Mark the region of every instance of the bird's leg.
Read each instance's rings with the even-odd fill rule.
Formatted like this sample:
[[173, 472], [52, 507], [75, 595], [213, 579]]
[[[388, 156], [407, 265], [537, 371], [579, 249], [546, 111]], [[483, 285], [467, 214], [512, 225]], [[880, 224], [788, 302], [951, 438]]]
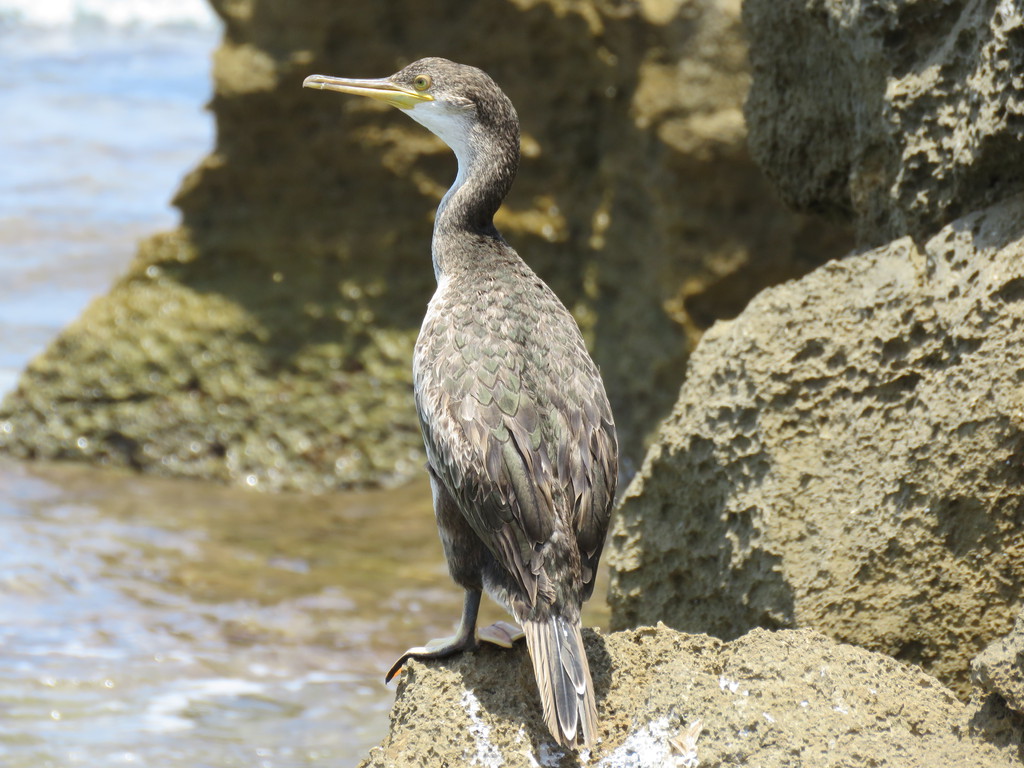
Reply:
[[425, 646], [410, 648], [393, 665], [385, 678], [388, 683], [402, 668], [409, 658], [426, 659], [443, 658], [462, 651], [476, 650], [479, 646], [479, 642], [487, 642], [503, 648], [512, 648], [515, 642], [526, 636], [518, 625], [503, 621], [498, 621], [486, 627], [476, 630], [476, 624], [482, 592], [468, 589], [465, 594], [463, 613], [456, 636], [429, 641]]
[[386, 675], [385, 682], [390, 682], [410, 658], [423, 659], [434, 659], [443, 658], [462, 651], [475, 650], [478, 646], [475, 630], [481, 597], [480, 590], [466, 590], [462, 616], [457, 633], [453, 637], [430, 641], [427, 645], [408, 649], [394, 664]]

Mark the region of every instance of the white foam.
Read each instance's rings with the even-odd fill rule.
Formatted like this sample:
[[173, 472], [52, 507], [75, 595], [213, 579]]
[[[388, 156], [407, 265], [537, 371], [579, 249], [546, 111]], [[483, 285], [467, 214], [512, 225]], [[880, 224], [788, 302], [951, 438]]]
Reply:
[[0, 23], [49, 28], [72, 27], [83, 24], [96, 24], [117, 28], [137, 27], [146, 28], [177, 26], [212, 28], [218, 25], [217, 17], [205, 0], [0, 0]]
[[187, 714], [197, 701], [204, 701], [224, 697], [228, 698], [251, 695], [257, 695], [265, 691], [265, 686], [246, 680], [234, 678], [215, 678], [202, 680], [185, 681], [169, 691], [162, 692], [151, 698], [143, 717], [145, 730], [152, 732], [170, 732], [195, 728], [195, 720]]

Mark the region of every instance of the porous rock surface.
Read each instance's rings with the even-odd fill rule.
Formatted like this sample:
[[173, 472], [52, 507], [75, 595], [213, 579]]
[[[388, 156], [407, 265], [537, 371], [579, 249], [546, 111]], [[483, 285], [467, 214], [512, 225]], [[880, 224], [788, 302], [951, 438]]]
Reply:
[[760, 287], [797, 275], [845, 249], [846, 236], [785, 211], [746, 153], [741, 105], [750, 80], [737, 0], [650, 0], [629, 4], [574, 0], [512, 0], [476, 5], [453, 1], [427, 4], [396, 0], [359, 4], [312, 0], [298, 7], [283, 0], [211, 0], [225, 24], [225, 39], [213, 59], [217, 147], [184, 182], [175, 202], [184, 216], [182, 229], [146, 240], [129, 272], [31, 364], [0, 408], [0, 450], [22, 457], [76, 459], [125, 465], [163, 474], [222, 478], [258, 488], [318, 489], [405, 479], [422, 472], [423, 454], [410, 391], [412, 345], [434, 284], [429, 245], [434, 208], [455, 175], [455, 159], [442, 143], [399, 112], [367, 100], [301, 89], [306, 74], [384, 76], [422, 55], [440, 55], [484, 67], [506, 89], [522, 116], [524, 159], [517, 183], [497, 222], [505, 235], [575, 313], [601, 366], [616, 413], [625, 457], [639, 463], [642, 439], [670, 409], [691, 345], [716, 318], [734, 315]]
[[736, 766], [789, 767], [873, 766], [880, 768], [990, 767], [1019, 765], [1020, 722], [1013, 725], [998, 745], [979, 738], [988, 719], [962, 704], [934, 678], [884, 656], [837, 643], [811, 631], [754, 632], [728, 643], [706, 636], [689, 636], [661, 626], [603, 635], [584, 632], [597, 693], [600, 740], [594, 750], [568, 754], [556, 746], [544, 727], [530, 666], [523, 644], [510, 651], [488, 648], [441, 663], [411, 663], [401, 677], [389, 735], [361, 764], [361, 768], [468, 766], [648, 768]]
[[1019, 715], [1024, 717], [1024, 611], [1017, 618], [1011, 631], [1005, 636], [994, 641], [971, 662], [971, 676], [973, 684], [986, 693], [993, 693], [999, 696], [1007, 706]]
[[1024, 43], [1024, 5], [1017, 0], [978, 2], [953, 0], [745, 0], [743, 16], [750, 35], [753, 82], [746, 108], [752, 154], [788, 202], [801, 210], [823, 211], [854, 219], [859, 242], [871, 247], [908, 234], [921, 242], [950, 220], [1024, 190]]
[[966, 696], [969, 661], [991, 641], [1007, 632], [1021, 607], [1024, 577], [1024, 199], [1018, 197], [955, 221], [919, 248], [910, 237], [825, 265], [802, 279], [763, 291], [736, 320], [716, 324], [695, 352], [674, 413], [666, 420], [641, 472], [627, 490], [610, 542], [612, 627], [619, 628], [660, 620], [683, 630], [734, 638], [754, 626], [816, 628], [832, 637], [917, 663]]

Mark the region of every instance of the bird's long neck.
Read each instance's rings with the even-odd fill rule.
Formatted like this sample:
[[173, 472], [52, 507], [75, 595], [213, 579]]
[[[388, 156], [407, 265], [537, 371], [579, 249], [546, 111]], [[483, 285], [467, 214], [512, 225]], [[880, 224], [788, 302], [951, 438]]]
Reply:
[[519, 139], [518, 126], [507, 126], [502, 130], [489, 130], [474, 125], [460, 142], [450, 142], [458, 160], [458, 173], [455, 181], [440, 203], [435, 221], [432, 245], [432, 251], [435, 274], [439, 282], [443, 277], [471, 266], [470, 261], [481, 257], [481, 250], [470, 246], [482, 237], [500, 239], [500, 235], [494, 225], [493, 218], [512, 185], [519, 165]]

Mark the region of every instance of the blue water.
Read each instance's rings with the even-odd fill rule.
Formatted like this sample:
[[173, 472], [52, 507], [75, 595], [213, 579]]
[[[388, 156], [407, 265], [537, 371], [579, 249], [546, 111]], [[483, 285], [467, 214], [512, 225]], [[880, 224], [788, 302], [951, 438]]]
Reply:
[[0, 394], [12, 388], [25, 364], [97, 296], [105, 292], [130, 261], [141, 236], [176, 225], [179, 216], [169, 203], [183, 176], [213, 147], [214, 125], [204, 106], [210, 95], [210, 57], [221, 32], [210, 11], [201, 4], [114, 0], [103, 2], [0, 2], [0, 264]]

